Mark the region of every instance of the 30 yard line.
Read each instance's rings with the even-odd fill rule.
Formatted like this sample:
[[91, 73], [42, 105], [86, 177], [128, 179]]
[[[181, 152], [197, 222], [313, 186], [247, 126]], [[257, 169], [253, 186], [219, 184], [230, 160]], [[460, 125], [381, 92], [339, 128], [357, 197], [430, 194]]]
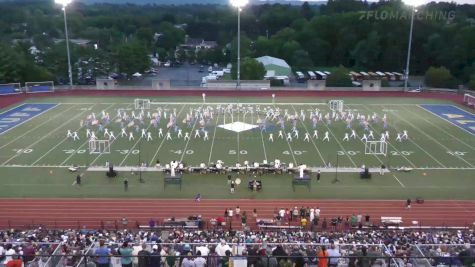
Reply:
[[[54, 129], [47, 134], [42, 136], [42, 137], [24, 149], [32, 148], [30, 147], [32, 147], [44, 139], [48, 137], [53, 133], [57, 131], [57, 130], [61, 128], [65, 125], [69, 123], [74, 119], [75, 119], [80, 116], [85, 112], [88, 110], [86, 110], [81, 112], [80, 113], [63, 123], [59, 126]], [[21, 155], [20, 153], [16, 153], [16, 154], [1, 164], [1, 166], [5, 165], [13, 159]]]
[[[182, 155], [180, 159], [180, 162], [182, 162], [187, 150], [189, 143], [191, 139], [191, 137], [187, 140], [187, 141], [184, 148]], [[200, 117], [199, 115], [196, 119], [195, 117], [195, 121], [192, 127], [191, 132], [192, 134], [194, 129], [195, 129], [196, 125], [200, 119]], [[204, 102], [201, 107], [202, 108], [203, 108], [204, 104]], [[192, 117], [193, 115], [193, 111], [191, 115]], [[202, 110], [200, 111], [203, 112]], [[191, 134], [189, 135], [191, 136]], [[178, 118], [178, 115], [177, 116]]]
[[[60, 164], [60, 165], [64, 165], [69, 159], [75, 155], [76, 155], [77, 151], [78, 151], [84, 146], [89, 143], [89, 141], [86, 137], [87, 140], [72, 153], [61, 163]], [[117, 115], [110, 121], [114, 121], [118, 116]], [[133, 104], [129, 104], [125, 107], [127, 108], [131, 106]], [[114, 104], [112, 105], [117, 105], [115, 104]]]
[[[63, 113], [68, 111], [75, 107], [73, 106], [46, 120], [40, 124], [18, 136], [4, 145], [0, 146], [0, 150], [1, 149], [9, 145], [19, 139], [23, 137], [33, 131], [37, 129], [50, 121], [55, 119], [63, 114]], [[45, 114], [47, 113], [43, 113], [41, 114]]]
[[[55, 146], [50, 149], [39, 158], [30, 165], [34, 165], [46, 156], [52, 151], [58, 147], [60, 145], [66, 141], [70, 137], [65, 137], [62, 141], [57, 143]], [[85, 126], [83, 125], [75, 130], [76, 132], [83, 128]], [[112, 107], [115, 104], [111, 104], [104, 110], [106, 110]], [[91, 108], [93, 108], [92, 106]]]

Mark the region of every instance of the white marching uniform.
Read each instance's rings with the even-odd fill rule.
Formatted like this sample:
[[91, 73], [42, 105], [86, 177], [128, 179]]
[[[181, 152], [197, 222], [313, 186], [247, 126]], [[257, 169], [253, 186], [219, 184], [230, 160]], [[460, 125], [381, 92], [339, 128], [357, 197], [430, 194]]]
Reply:
[[362, 141], [366, 142], [368, 139], [366, 135], [367, 134], [363, 134], [363, 138], [362, 136], [361, 141]]
[[71, 130], [67, 130], [67, 136], [68, 138], [73, 136]]
[[199, 137], [197, 138], [201, 137], [198, 129], [196, 129], [195, 132], [194, 138], [196, 138]]
[[407, 130], [403, 130], [402, 140], [403, 139], [408, 139], [408, 135]]
[[178, 138], [182, 138], [183, 134], [182, 133], [182, 129], [178, 129], [178, 133], [177, 136]]
[[273, 133], [270, 133], [269, 135], [269, 139], [268, 140], [272, 142], [274, 141], [273, 137]]
[[325, 140], [329, 142], [329, 134], [327, 130], [325, 133], [324, 139], [323, 137], [323, 141], [325, 141]]
[[292, 141], [292, 138], [291, 133], [287, 133], [287, 137], [286, 140], [288, 141]]
[[169, 132], [167, 132], [166, 136], [166, 140], [172, 140], [171, 133]]
[[188, 132], [185, 132], [184, 140], [190, 140], [190, 136]]
[[126, 136], [124, 137], [127, 137], [127, 133], [124, 127], [123, 129], [122, 127], [120, 136], [122, 137]]
[[109, 136], [109, 140], [113, 140], [111, 139], [116, 140], [116, 138], [113, 132], [114, 131], [110, 131]]
[[313, 135], [312, 137], [316, 139], [318, 139], [318, 131], [316, 130], [314, 130]]
[[204, 138], [203, 139], [204, 141], [209, 140], [208, 131], [204, 131]]
[[284, 139], [282, 138], [284, 138], [283, 133], [280, 129], [279, 131], [278, 138]]
[[151, 132], [147, 132], [147, 141], [149, 141], [153, 140], [152, 135], [151, 137]]
[[401, 133], [397, 133], [396, 141], [402, 142], [400, 141], [402, 141], [402, 137]]
[[91, 133], [90, 129], [86, 129], [86, 136], [88, 139], [91, 135]]
[[370, 130], [369, 133], [368, 138], [374, 139], [374, 136], [373, 131]]
[[310, 140], [310, 135], [307, 131], [305, 134], [304, 141], [305, 141], [309, 142]]
[[72, 136], [73, 140], [79, 140], [79, 137], [77, 132], [75, 132], [77, 131], [73, 132]]
[[349, 134], [347, 133], [345, 133], [343, 140], [344, 141], [349, 141]]
[[141, 133], [141, 138], [143, 138], [147, 137], [146, 129], [142, 128]]
[[162, 128], [159, 128], [159, 133], [158, 134], [159, 138], [163, 138], [163, 132]]
[[350, 138], [356, 139], [356, 133], [353, 129], [352, 132], [350, 136]]
[[134, 137], [133, 132], [130, 132], [129, 135], [129, 141], [134, 140]]

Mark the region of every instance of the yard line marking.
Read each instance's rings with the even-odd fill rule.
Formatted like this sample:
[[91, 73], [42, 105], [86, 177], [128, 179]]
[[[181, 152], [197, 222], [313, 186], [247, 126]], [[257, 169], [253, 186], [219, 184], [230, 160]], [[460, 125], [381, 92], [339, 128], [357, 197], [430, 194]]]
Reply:
[[[21, 135], [17, 137], [9, 142], [1, 146], [0, 149], [1, 149], [7, 146], [12, 143], [28, 134], [33, 131], [37, 129], [50, 121], [55, 119], [59, 116], [61, 116], [63, 112], [66, 112], [75, 107], [73, 106], [64, 111], [46, 120], [40, 124], [33, 128], [27, 131]], [[43, 113], [41, 114], [45, 114], [47, 113]]]
[[[475, 151], [475, 148], [472, 146], [466, 143], [460, 139], [446, 131], [442, 128], [433, 123], [422, 116], [418, 115], [416, 116], [418, 116], [430, 124], [441, 130], [448, 135], [457, 140], [461, 143], [465, 145], [471, 149]], [[457, 128], [462, 129], [467, 132], [471, 134], [473, 133], [469, 132], [450, 121], [440, 116], [437, 116], [437, 114], [435, 117], [439, 118], [455, 126], [457, 126]], [[418, 106], [419, 108], [433, 115], [436, 115], [427, 109], [425, 109], [419, 105]], [[417, 114], [416, 112], [415, 114]]]
[[[414, 168], [416, 167], [416, 165], [404, 155], [393, 145], [389, 142], [386, 143], [393, 148], [396, 151]], [[370, 128], [376, 131], [376, 129], [370, 124], [368, 124]], [[364, 108], [370, 112], [372, 111], [365, 106], [363, 106]], [[395, 127], [390, 127], [396, 130], [397, 131]], [[365, 143], [362, 140], [360, 141], [363, 143]], [[382, 164], [384, 163], [380, 160], [380, 161]], [[389, 167], [388, 165], [387, 167]]]
[[401, 186], [401, 187], [406, 188], [406, 186], [396, 177], [397, 176], [393, 174], [393, 176]]
[[[156, 156], [157, 156], [159, 151], [164, 143], [166, 138], [166, 133], [162, 138], [162, 140], [159, 146], [153, 156], [150, 162], [149, 166], [152, 166]], [[179, 120], [178, 118], [181, 113], [186, 105], [187, 104], [181, 104], [182, 106], [178, 114], [177, 115], [177, 123]], [[190, 133], [190, 139], [192, 134], [193, 133]], [[164, 106], [166, 107], [169, 105], [167, 104]], [[170, 130], [170, 129], [166, 132], [168, 133]]]
[[[267, 160], [267, 156], [266, 149], [264, 141], [263, 133], [261, 132], [264, 130], [260, 130], [260, 132], [262, 143], [264, 155], [266, 162]], [[264, 126], [265, 128], [265, 125]]]
[[[297, 167], [297, 162], [293, 151], [289, 141], [288, 141], [286, 137], [287, 135], [286, 131], [285, 130], [285, 126], [284, 124], [284, 129], [281, 130], [283, 131], [285, 136], [284, 135], [284, 139], [285, 139], [287, 143], [291, 154], [294, 161], [294, 163]], [[274, 109], [276, 109], [275, 103], [273, 106], [274, 106]]]
[[[408, 138], [408, 140], [416, 146], [422, 151], [425, 153], [436, 162], [442, 167], [445, 168], [447, 167], [431, 154], [413, 140], [412, 138]], [[397, 132], [397, 128], [393, 126], [393, 127]], [[398, 116], [392, 112], [395, 116], [400, 117]], [[415, 128], [412, 124], [410, 125], [414, 128]], [[383, 106], [380, 107], [384, 108]]]
[[[89, 143], [89, 139], [86, 138], [86, 141], [80, 146], [72, 153], [61, 163], [60, 164], [60, 165], [64, 165], [69, 159], [75, 155], [76, 155], [77, 151], [78, 151], [83, 147]], [[117, 115], [110, 121], [114, 121], [118, 116]], [[126, 106], [126, 108], [130, 107], [132, 104], [128, 103], [130, 104]], [[114, 104], [112, 105], [116, 105], [118, 104]]]
[[[60, 142], [59, 142], [53, 147], [45, 153], [39, 158], [30, 165], [34, 165], [46, 156], [52, 151], [67, 140], [68, 140], [68, 137], [66, 137]], [[85, 125], [83, 125], [75, 130], [76, 132], [83, 128], [84, 128]], [[106, 110], [112, 107], [115, 104], [111, 104], [105, 109], [103, 110]], [[93, 106], [90, 107], [93, 108]]]
[[212, 141], [209, 155], [208, 164], [207, 166], [209, 166], [211, 162], [211, 160], [214, 144], [216, 133], [218, 129], [218, 125], [219, 117], [220, 117], [219, 112], [217, 112], [216, 117], [215, 127], [214, 130], [213, 137]]
[[[187, 148], [191, 139], [191, 135], [190, 133], [190, 137], [187, 141], [185, 145], [185, 147], [183, 151], [182, 155], [180, 159], [180, 162], [182, 162], [184, 157], [186, 153]], [[193, 133], [193, 129], [194, 131], [196, 125], [200, 119], [200, 114], [198, 114], [198, 116], [195, 121], [192, 127], [191, 132], [192, 133]], [[204, 105], [204, 102], [201, 106], [202, 109]], [[193, 115], [193, 110], [191, 115], [192, 117]], [[203, 112], [203, 110], [200, 111]], [[178, 118], [178, 115], [177, 116]], [[178, 119], [177, 120], [178, 122]]]
[[[429, 135], [424, 131], [419, 128], [415, 127], [414, 125], [403, 118], [399, 116], [398, 117], [405, 121], [418, 131], [425, 135], [426, 136], [430, 139], [432, 140], [440, 146], [447, 150], [445, 151], [450, 151], [450, 149], [431, 136]], [[471, 167], [475, 167], [475, 166], [470, 163], [461, 157], [457, 155], [455, 155], [456, 157], [460, 159], [466, 163]], [[392, 113], [394, 113], [393, 111]], [[444, 165], [443, 167], [445, 167]]]
[[347, 156], [354, 166], [355, 167], [357, 167], [356, 163], [353, 160], [351, 156], [347, 153], [345, 149], [342, 145], [338, 140], [338, 139], [331, 130], [326, 123], [326, 122], [321, 121], [323, 122], [322, 123], [328, 130], [338, 144], [345, 154]]
[[[316, 145], [313, 138], [310, 138], [311, 141], [313, 145], [321, 159], [323, 163], [323, 165], [327, 165], [325, 163], [325, 161], [322, 155]], [[309, 132], [307, 127], [306, 126], [303, 122], [303, 121], [300, 120], [301, 123], [304, 127], [306, 131], [310, 134], [310, 132]], [[297, 111], [293, 105], [290, 106], [294, 109], [295, 112], [297, 112]]]
[[[240, 141], [239, 130], [237, 133], [237, 154], [236, 152], [237, 156], [237, 162], [239, 162], [240, 158]], [[251, 114], [251, 125], [252, 123], [252, 119], [253, 121], [252, 115], [253, 117], [253, 111]], [[239, 120], [239, 112], [238, 114], [238, 122]], [[232, 106], [231, 109], [232, 111]]]
[[[61, 128], [65, 125], [69, 123], [74, 119], [75, 119], [80, 116], [85, 112], [88, 110], [85, 110], [74, 116], [70, 119], [63, 123], [59, 126], [54, 129], [47, 134], [43, 136], [39, 139], [31, 144], [27, 147], [25, 148], [27, 149], [32, 147], [44, 139], [48, 137], [53, 133], [57, 131], [57, 130]], [[4, 166], [4, 165], [20, 155], [22, 154], [20, 153], [18, 153], [16, 154], [1, 164], [0, 166]]]

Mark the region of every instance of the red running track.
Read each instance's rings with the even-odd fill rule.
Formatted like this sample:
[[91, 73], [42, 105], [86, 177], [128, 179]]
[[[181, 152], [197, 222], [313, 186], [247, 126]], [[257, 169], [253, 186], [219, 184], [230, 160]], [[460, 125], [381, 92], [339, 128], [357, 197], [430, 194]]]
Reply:
[[[0, 199], [0, 229], [11, 228], [25, 228], [34, 225], [43, 225], [47, 227], [66, 228], [86, 227], [90, 229], [101, 227], [101, 221], [107, 228], [113, 228], [113, 222], [125, 217], [129, 219], [129, 226], [135, 226], [136, 222], [146, 225], [150, 218], [161, 220], [172, 217], [185, 217], [196, 214], [201, 214], [206, 221], [211, 218], [223, 216], [225, 208], [235, 208], [238, 204], [242, 210], [247, 212], [251, 228], [256, 222], [251, 222], [252, 210], [256, 207], [259, 218], [272, 218], [275, 208], [300, 206], [320, 207], [322, 218], [330, 219], [334, 216], [349, 216], [360, 213], [370, 215], [372, 223], [379, 223], [381, 216], [398, 216], [402, 217], [404, 225], [409, 226], [415, 221], [424, 226], [466, 226], [471, 227], [475, 219], [475, 201], [439, 201], [431, 200], [421, 204], [413, 203], [411, 210], [405, 207], [405, 201], [385, 200], [371, 200], [367, 201], [351, 200], [255, 200], [251, 199], [231, 200], [204, 200], [197, 202], [190, 200], [168, 199]], [[236, 217], [234, 225], [241, 225]]]

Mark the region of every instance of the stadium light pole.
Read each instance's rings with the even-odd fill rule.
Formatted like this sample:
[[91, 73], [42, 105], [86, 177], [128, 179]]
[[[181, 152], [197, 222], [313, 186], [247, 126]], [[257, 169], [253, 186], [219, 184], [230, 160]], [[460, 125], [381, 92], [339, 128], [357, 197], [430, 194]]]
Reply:
[[404, 86], [404, 90], [407, 91], [409, 75], [410, 58], [412, 42], [413, 29], [414, 19], [415, 13], [417, 13], [417, 6], [424, 4], [425, 0], [404, 0], [405, 3], [411, 7], [411, 16], [410, 27], [409, 36], [408, 47], [406, 64], [405, 73]]
[[71, 0], [55, 0], [56, 3], [62, 5], [62, 7], [64, 18], [65, 31], [66, 45], [67, 52], [68, 68], [69, 84], [72, 89], [73, 86], [72, 71], [70, 54], [69, 41], [68, 31], [67, 20], [66, 9], [68, 5], [73, 1]]
[[237, 39], [237, 86], [239, 89], [240, 85], [240, 14], [242, 10], [242, 6], [243, 8], [248, 2], [248, 0], [232, 0], [230, 1], [233, 6], [237, 8], [238, 12]]

